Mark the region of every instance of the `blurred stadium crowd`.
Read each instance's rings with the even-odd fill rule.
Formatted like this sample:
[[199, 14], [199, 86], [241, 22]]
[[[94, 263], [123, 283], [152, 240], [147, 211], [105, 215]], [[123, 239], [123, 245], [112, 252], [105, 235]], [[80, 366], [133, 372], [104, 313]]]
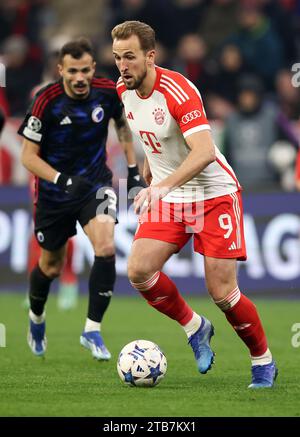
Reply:
[[157, 64], [181, 72], [200, 89], [216, 141], [234, 168], [244, 188], [250, 191], [277, 189], [291, 190], [295, 189], [294, 168], [300, 133], [300, 81], [292, 80], [295, 73], [295, 63], [300, 67], [300, 0], [88, 0], [0, 0], [0, 62], [6, 66], [6, 87], [0, 87], [0, 125], [6, 119], [5, 128], [0, 143], [0, 180], [1, 184], [26, 183], [26, 176], [21, 177], [22, 171], [14, 162], [18, 159], [20, 143], [16, 133], [19, 121], [24, 115], [35, 87], [42, 82], [48, 82], [56, 79], [56, 58], [59, 48], [72, 38], [83, 35], [91, 38], [95, 48], [98, 74], [116, 80], [118, 75], [111, 52], [110, 31], [115, 24], [128, 19], [145, 21], [155, 29], [157, 38]]

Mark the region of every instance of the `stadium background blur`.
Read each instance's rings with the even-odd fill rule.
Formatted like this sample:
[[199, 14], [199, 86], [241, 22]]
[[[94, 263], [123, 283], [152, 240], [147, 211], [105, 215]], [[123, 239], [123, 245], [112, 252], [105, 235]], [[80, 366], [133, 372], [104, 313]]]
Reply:
[[[0, 143], [0, 416], [76, 416], [85, 417], [148, 416], [299, 416], [299, 377], [300, 326], [299, 313], [300, 279], [300, 193], [295, 190], [294, 170], [300, 130], [300, 64], [300, 0], [63, 0], [0, 0], [0, 65], [6, 65], [6, 87], [0, 87], [0, 108], [6, 119]], [[127, 259], [136, 225], [136, 218], [131, 210], [120, 206], [119, 223], [116, 228], [117, 264], [118, 279], [112, 304], [102, 329], [114, 359], [106, 363], [96, 363], [79, 344], [79, 337], [85, 315], [88, 265], [92, 263], [93, 255], [88, 241], [79, 227], [73, 260], [74, 269], [80, 274], [82, 295], [76, 308], [69, 312], [57, 310], [55, 289], [47, 304], [47, 328], [48, 348], [45, 361], [33, 357], [26, 343], [28, 313], [21, 307], [27, 288], [28, 244], [32, 226], [32, 211], [27, 174], [20, 162], [21, 139], [16, 132], [27, 108], [33, 88], [54, 76], [57, 50], [68, 40], [83, 35], [90, 37], [96, 49], [97, 73], [116, 80], [117, 72], [111, 53], [110, 29], [117, 23], [127, 19], [144, 20], [155, 28], [158, 40], [157, 64], [180, 71], [197, 85], [203, 97], [215, 140], [234, 167], [244, 188], [245, 230], [248, 254], [248, 262], [240, 264], [239, 279], [240, 287], [258, 306], [279, 370], [279, 377], [274, 391], [249, 392], [249, 362], [244, 346], [225, 323], [223, 315], [206, 295], [202, 259], [189, 244], [166, 265], [166, 273], [173, 277], [190, 304], [213, 321], [217, 332], [212, 343], [218, 358], [209, 376], [198, 375], [183, 332], [171, 321], [151, 309], [130, 286], [126, 274]], [[168, 370], [165, 380], [154, 390], [139, 390], [121, 386], [116, 370], [116, 360], [122, 346], [137, 338], [149, 339], [160, 345], [167, 356]], [[115, 186], [127, 173], [125, 161], [112, 128], [108, 143], [109, 162], [114, 173]], [[220, 429], [223, 423], [212, 420], [203, 424], [214, 423]], [[137, 143], [139, 160], [142, 155]], [[239, 425], [232, 421], [232, 429]], [[255, 429], [262, 429], [260, 421]]]
[[[53, 78], [57, 52], [64, 43], [77, 36], [90, 36], [95, 48], [98, 74], [117, 80], [118, 74], [111, 52], [110, 31], [114, 25], [127, 19], [135, 19], [147, 22], [157, 31], [157, 64], [180, 72], [196, 84], [202, 95], [215, 140], [234, 168], [244, 188], [245, 219], [248, 259], [240, 268], [241, 287], [251, 293], [273, 296], [300, 296], [300, 201], [295, 188], [294, 171], [300, 131], [300, 80], [296, 81], [297, 69], [294, 65], [300, 62], [300, 0], [150, 0], [90, 0], [87, 5], [83, 0], [6, 0], [0, 2], [0, 61], [6, 68], [6, 86], [0, 88], [0, 111], [5, 115], [5, 124], [0, 141], [0, 291], [25, 291], [28, 259], [28, 240], [32, 226], [27, 173], [20, 163], [21, 138], [15, 133], [28, 106], [34, 87]], [[192, 245], [187, 245], [180, 255], [174, 257], [166, 266], [168, 272], [186, 292], [204, 294], [202, 257], [192, 253]], [[137, 221], [130, 209], [128, 214], [124, 208], [120, 210], [120, 222], [116, 231], [118, 281], [115, 294], [133, 293], [126, 277], [126, 260]], [[92, 262], [92, 253], [87, 240], [79, 228], [73, 262], [75, 271], [80, 274], [82, 291], [86, 293], [85, 280], [86, 266]], [[126, 178], [126, 165], [116, 138], [111, 129], [108, 144], [109, 162], [114, 174], [114, 181], [117, 188], [120, 178]], [[138, 155], [142, 163], [142, 152], [137, 144]]]

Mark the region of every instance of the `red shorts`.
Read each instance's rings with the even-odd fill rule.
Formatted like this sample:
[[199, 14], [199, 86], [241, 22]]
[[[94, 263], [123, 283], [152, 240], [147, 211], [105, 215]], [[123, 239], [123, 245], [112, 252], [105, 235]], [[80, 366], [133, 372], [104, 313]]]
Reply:
[[246, 252], [244, 234], [242, 201], [240, 191], [234, 193], [206, 200], [204, 202], [186, 203], [170, 203], [159, 201], [156, 206], [149, 212], [142, 214], [139, 218], [139, 222], [134, 239], [149, 238], [176, 244], [178, 247], [178, 251], [187, 243], [192, 236], [194, 237], [194, 250], [205, 256], [217, 258], [231, 258], [245, 261], [247, 257]]

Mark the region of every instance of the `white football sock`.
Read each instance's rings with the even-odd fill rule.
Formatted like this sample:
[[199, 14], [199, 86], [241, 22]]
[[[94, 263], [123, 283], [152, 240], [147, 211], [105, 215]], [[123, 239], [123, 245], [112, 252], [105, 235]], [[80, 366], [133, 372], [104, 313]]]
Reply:
[[85, 325], [84, 332], [101, 331], [101, 323], [93, 321], [87, 317]]
[[266, 352], [262, 355], [257, 357], [252, 357], [251, 355], [251, 362], [252, 366], [257, 365], [263, 365], [270, 364], [272, 361], [272, 355], [269, 349], [269, 347]]
[[194, 312], [191, 320], [185, 325], [183, 327], [186, 333], [188, 338], [198, 330], [201, 324], [202, 320], [201, 316]]
[[45, 320], [45, 311], [41, 314], [43, 315], [38, 316], [32, 312], [31, 308], [29, 311], [29, 318], [36, 324], [40, 324], [44, 322]]

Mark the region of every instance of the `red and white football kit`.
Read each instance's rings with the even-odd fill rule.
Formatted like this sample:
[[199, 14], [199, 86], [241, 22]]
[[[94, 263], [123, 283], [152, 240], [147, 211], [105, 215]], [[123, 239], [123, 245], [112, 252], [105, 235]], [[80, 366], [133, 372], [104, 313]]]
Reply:
[[[216, 145], [216, 160], [185, 184], [169, 193], [160, 202], [160, 208], [166, 202], [170, 204], [170, 220], [166, 222], [162, 219], [156, 220], [151, 219], [151, 212], [147, 218], [141, 216], [135, 238], [151, 238], [177, 244], [179, 251], [192, 235], [186, 232], [186, 223], [184, 217], [180, 223], [175, 217], [179, 204], [195, 204], [204, 202], [203, 209], [203, 229], [199, 232], [194, 232], [194, 247], [196, 251], [204, 255], [219, 258], [236, 258], [242, 260], [246, 260], [246, 252], [244, 239], [242, 205], [240, 193], [241, 187], [232, 169]], [[152, 174], [152, 186], [157, 184], [175, 172], [188, 155], [190, 150], [185, 140], [188, 136], [196, 132], [210, 129], [199, 91], [192, 83], [179, 73], [155, 66], [156, 72], [156, 79], [152, 92], [146, 98], [140, 97], [136, 90], [128, 90], [121, 77], [117, 82], [117, 91], [124, 105], [127, 119], [133, 135], [139, 139], [143, 146]]]

